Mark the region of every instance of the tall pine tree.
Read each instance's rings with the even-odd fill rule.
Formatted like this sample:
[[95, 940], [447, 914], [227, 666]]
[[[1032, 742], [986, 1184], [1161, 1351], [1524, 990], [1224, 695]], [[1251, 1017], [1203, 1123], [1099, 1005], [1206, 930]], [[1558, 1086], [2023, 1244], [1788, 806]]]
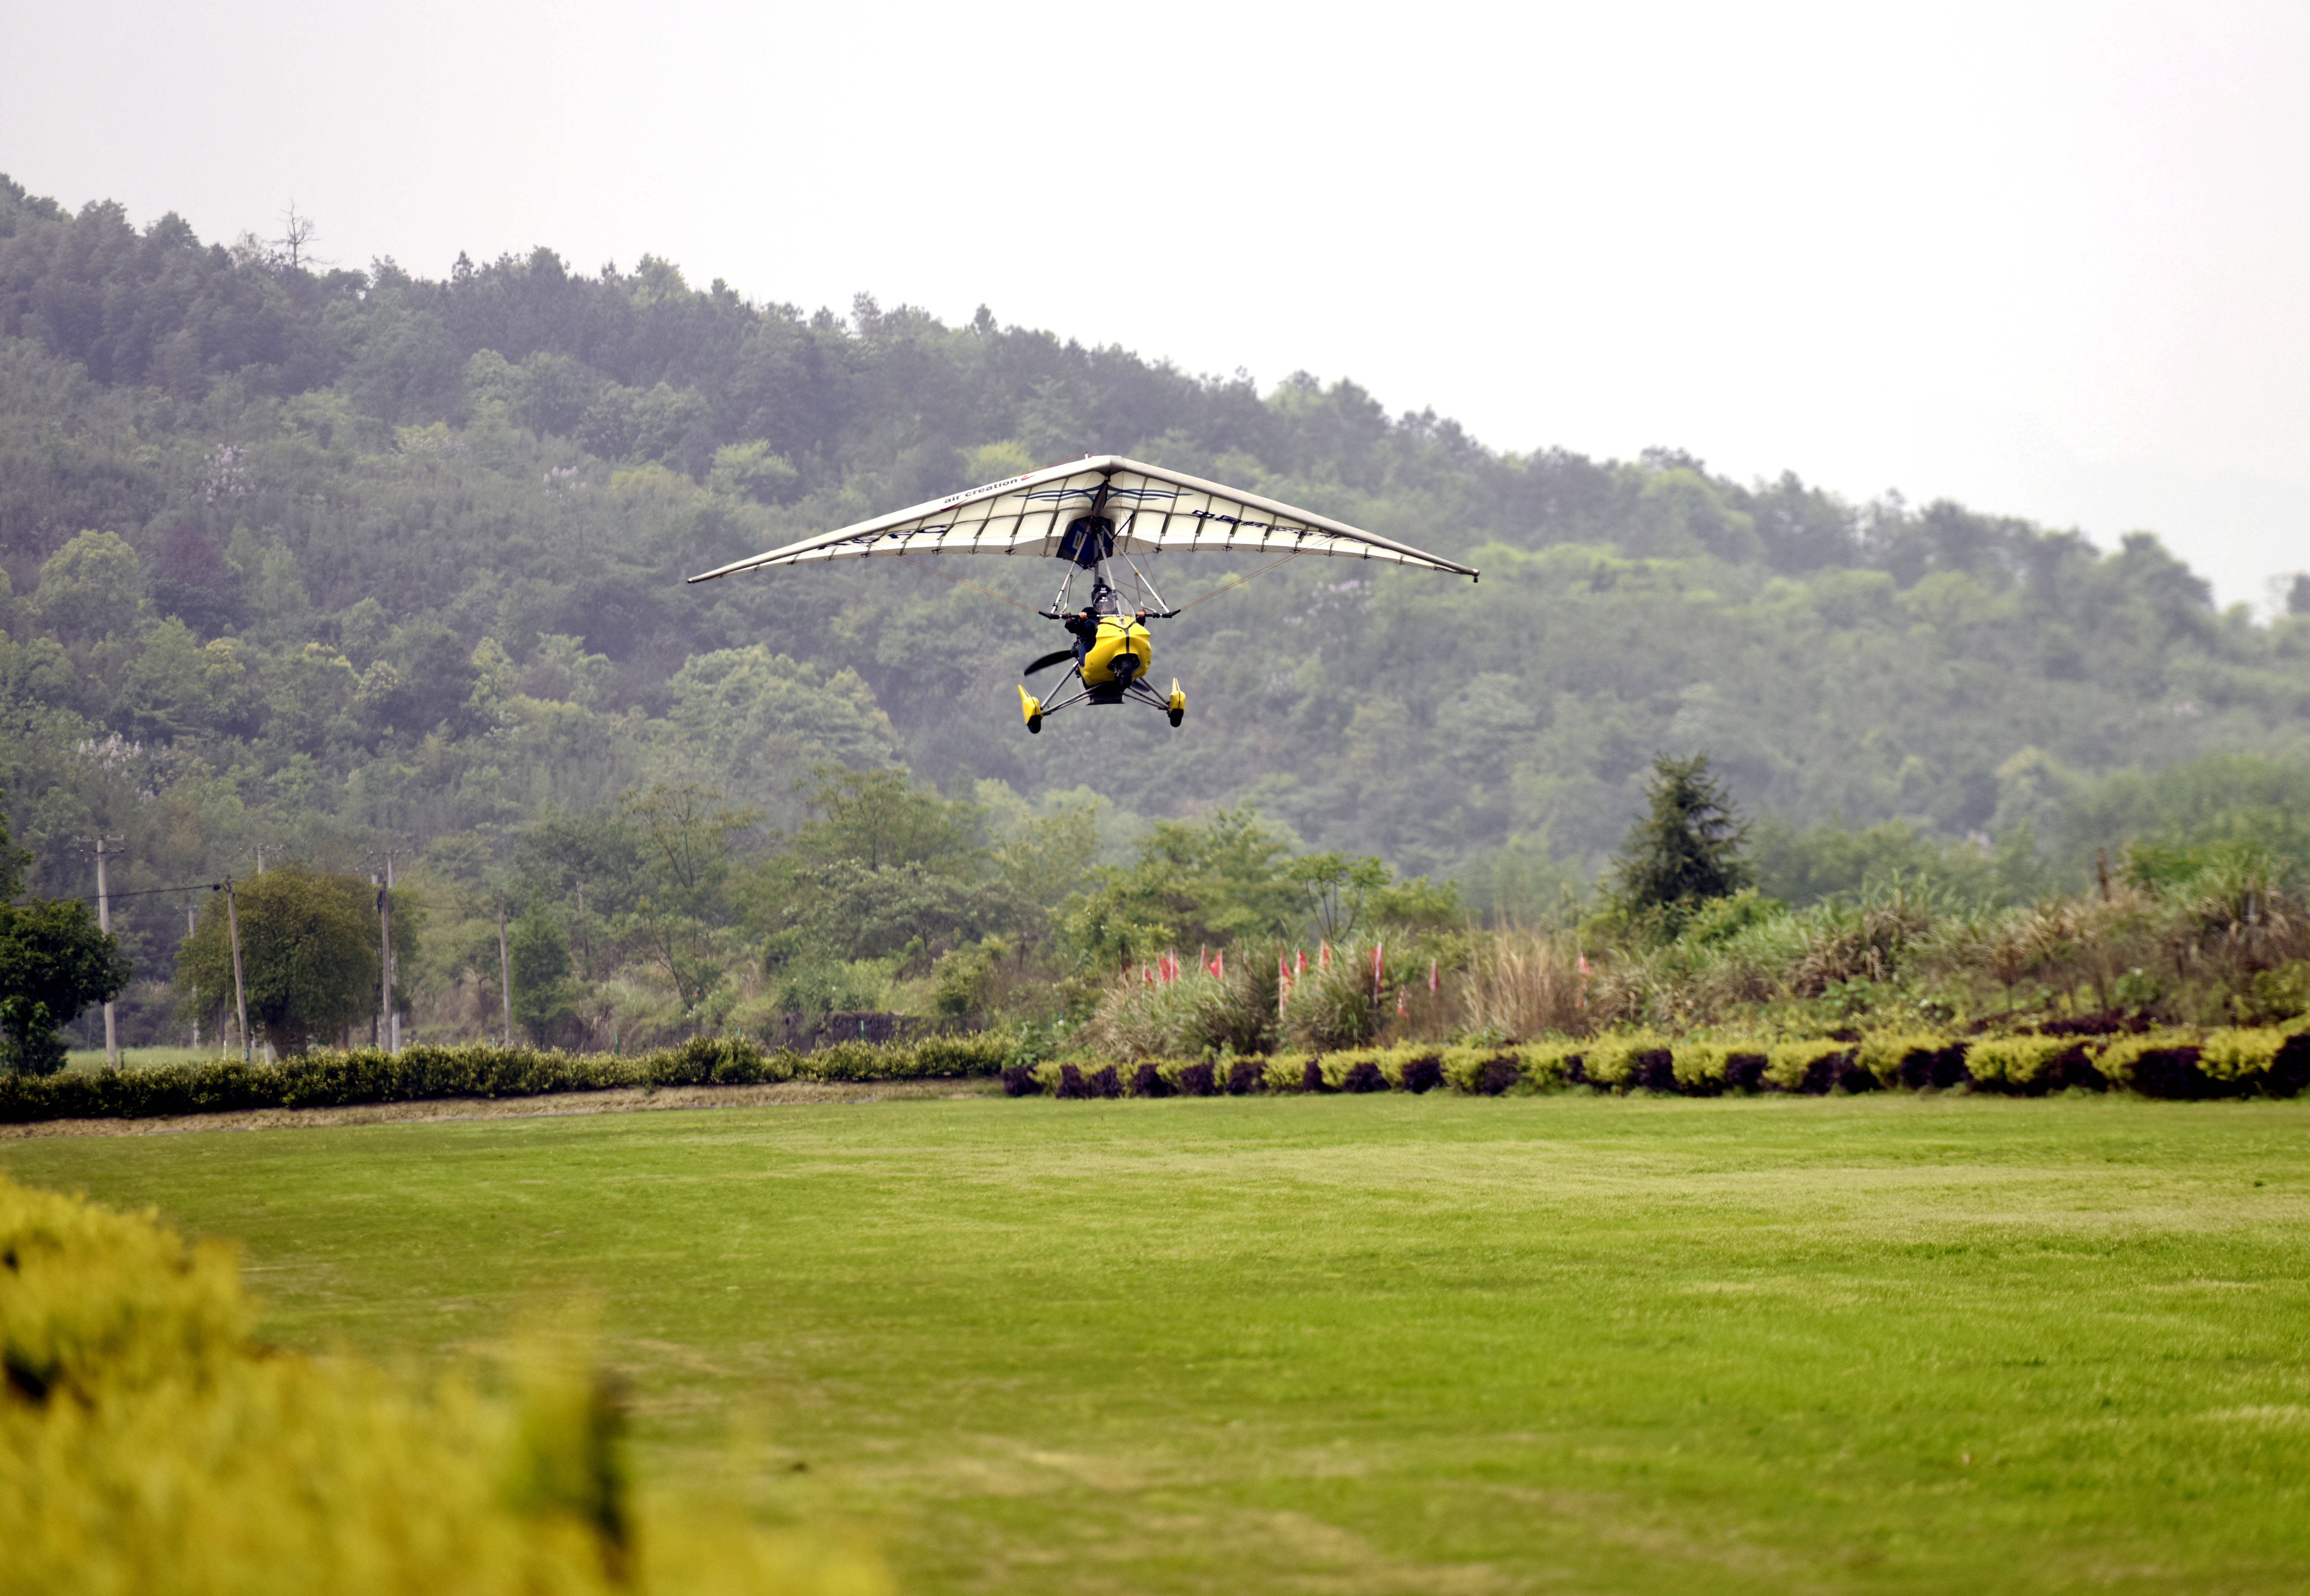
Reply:
[[1633, 920], [1655, 922], [1671, 935], [1679, 931], [1703, 902], [1732, 896], [1752, 883], [1753, 872], [1743, 854], [1749, 827], [1734, 809], [1723, 785], [1709, 775], [1709, 759], [1704, 752], [1687, 759], [1656, 757], [1648, 789], [1649, 812], [1632, 826], [1613, 862], [1616, 905]]

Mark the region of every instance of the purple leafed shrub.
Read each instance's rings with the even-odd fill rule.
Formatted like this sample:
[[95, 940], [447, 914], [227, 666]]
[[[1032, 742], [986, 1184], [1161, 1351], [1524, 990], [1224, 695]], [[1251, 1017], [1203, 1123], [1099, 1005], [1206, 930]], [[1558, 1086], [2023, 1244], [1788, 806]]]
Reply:
[[1480, 1095], [1491, 1096], [1501, 1095], [1517, 1084], [1523, 1077], [1515, 1054], [1500, 1052], [1483, 1061], [1475, 1078], [1475, 1089]]
[[1667, 1049], [1649, 1049], [1636, 1054], [1628, 1080], [1629, 1089], [1639, 1089], [1656, 1093], [1676, 1093], [1680, 1089], [1673, 1069], [1672, 1054]]
[[1300, 1088], [1303, 1092], [1318, 1093], [1333, 1090], [1322, 1071], [1319, 1055], [1308, 1060], [1303, 1069]]
[[[1851, 1050], [1825, 1055], [1813, 1061], [1808, 1067], [1805, 1076], [1794, 1089], [1802, 1095], [1826, 1095], [1849, 1077], [1867, 1074], [1858, 1068], [1854, 1054]], [[1848, 1086], [1848, 1089], [1871, 1089], [1867, 1087]], [[1874, 1078], [1870, 1076], [1870, 1082], [1873, 1087]]]
[[2132, 1071], [2132, 1085], [2136, 1091], [2149, 1097], [2175, 1100], [2197, 1100], [2233, 1095], [2232, 1083], [2210, 1080], [2199, 1068], [2201, 1050], [2193, 1045], [2148, 1051], [2136, 1057]]
[[1103, 1067], [1085, 1079], [1085, 1096], [1107, 1098], [1117, 1098], [1123, 1095], [1123, 1086], [1116, 1068], [1111, 1065]]
[[1147, 1063], [1140, 1065], [1134, 1072], [1131, 1083], [1131, 1095], [1142, 1097], [1167, 1097], [1175, 1094], [1172, 1083], [1165, 1080], [1156, 1063]]
[[1215, 1095], [1219, 1089], [1213, 1065], [1206, 1061], [1186, 1066], [1180, 1071], [1176, 1084], [1177, 1093], [1182, 1096], [1201, 1097]]
[[1902, 1059], [1897, 1070], [1900, 1084], [1913, 1089], [1930, 1088], [1944, 1089], [1964, 1083], [1970, 1079], [1963, 1046], [1950, 1046], [1943, 1049], [1914, 1049]]
[[1388, 1090], [1388, 1083], [1376, 1063], [1368, 1060], [1358, 1063], [1350, 1068], [1344, 1078], [1341, 1090], [1350, 1093], [1359, 1094]]
[[1424, 1054], [1407, 1061], [1400, 1071], [1401, 1089], [1416, 1094], [1425, 1093], [1444, 1084], [1443, 1063], [1439, 1055]]
[[1084, 1099], [1092, 1095], [1080, 1069], [1073, 1064], [1063, 1064], [1055, 1095], [1061, 1099]]
[[1726, 1090], [1747, 1093], [1760, 1090], [1764, 1083], [1764, 1073], [1768, 1063], [1767, 1055], [1760, 1053], [1744, 1052], [1731, 1054], [1726, 1057], [1724, 1085]]
[[1004, 1068], [1001, 1076], [1005, 1095], [1012, 1097], [1040, 1094], [1044, 1088], [1031, 1066], [1022, 1064]]
[[2310, 1084], [2310, 1030], [2290, 1037], [2277, 1054], [2268, 1072], [2265, 1089], [2272, 1097], [2291, 1098], [2299, 1096]]
[[1225, 1089], [1230, 1095], [1256, 1095], [1266, 1089], [1265, 1060], [1259, 1058], [1238, 1059], [1231, 1066], [1225, 1080]]

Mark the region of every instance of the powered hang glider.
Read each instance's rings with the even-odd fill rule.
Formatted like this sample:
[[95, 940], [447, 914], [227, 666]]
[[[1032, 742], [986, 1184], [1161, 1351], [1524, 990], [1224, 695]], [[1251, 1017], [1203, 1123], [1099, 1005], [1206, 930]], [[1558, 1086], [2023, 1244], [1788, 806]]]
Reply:
[[[693, 584], [753, 570], [844, 559], [961, 553], [1042, 556], [1064, 561], [1065, 569], [1050, 607], [1033, 612], [1066, 625], [1075, 642], [1026, 666], [1027, 677], [1072, 659], [1072, 669], [1048, 702], [1019, 689], [1027, 730], [1039, 733], [1044, 717], [1078, 703], [1142, 702], [1166, 712], [1175, 728], [1184, 717], [1186, 698], [1176, 678], [1168, 698], [1146, 683], [1152, 646], [1144, 623], [1184, 613], [1166, 604], [1134, 558], [1163, 551], [1263, 551], [1281, 558], [1203, 596], [1213, 597], [1290, 559], [1307, 554], [1389, 562], [1477, 578], [1476, 569], [1310, 512], [1229, 487], [1114, 455], [1086, 456], [814, 536], [689, 578]], [[1072, 584], [1088, 572], [1090, 588], [1080, 609], [1071, 609]]]

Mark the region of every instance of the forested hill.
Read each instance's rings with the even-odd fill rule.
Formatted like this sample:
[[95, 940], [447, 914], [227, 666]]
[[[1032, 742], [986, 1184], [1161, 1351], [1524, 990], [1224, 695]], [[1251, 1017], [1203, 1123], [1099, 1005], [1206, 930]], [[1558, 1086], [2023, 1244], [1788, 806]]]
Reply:
[[[69, 838], [125, 830], [143, 880], [180, 881], [246, 860], [256, 845], [354, 858], [388, 838], [476, 872], [549, 805], [583, 814], [652, 776], [693, 777], [791, 825], [796, 779], [815, 762], [902, 763], [948, 793], [996, 804], [1087, 787], [1125, 813], [1182, 814], [1247, 800], [1313, 845], [1379, 853], [1403, 870], [1458, 875], [1480, 903], [1585, 874], [1620, 837], [1654, 753], [1706, 750], [1742, 805], [1790, 824], [1905, 820], [1950, 839], [2050, 824], [2089, 777], [2236, 749], [2290, 757], [2310, 742], [2310, 619], [2256, 626], [2144, 533], [2114, 548], [1952, 504], [1845, 503], [1798, 480], [1736, 483], [1669, 449], [1628, 463], [1490, 450], [1434, 413], [1392, 415], [1357, 385], [1295, 375], [1267, 390], [978, 316], [960, 328], [861, 296], [845, 317], [692, 286], [665, 260], [581, 274], [546, 248], [424, 280], [391, 263], [322, 270], [272, 245], [204, 243], [174, 214], [138, 228], [115, 204], [68, 211], [0, 179], [0, 691], [6, 693], [5, 802], [48, 889], [83, 891]], [[1084, 451], [1117, 451], [1244, 485], [1481, 566], [1481, 585], [1337, 561], [1300, 560], [1158, 631], [1155, 674], [1187, 684], [1189, 720], [1081, 713], [1028, 739], [1012, 691], [1021, 662], [1055, 644], [1049, 624], [895, 564], [782, 572], [685, 588], [682, 576], [817, 530]], [[945, 566], [1040, 603], [1054, 582], [1046, 564], [978, 559]], [[1205, 557], [1155, 572], [1176, 601], [1204, 591], [1229, 568]]]

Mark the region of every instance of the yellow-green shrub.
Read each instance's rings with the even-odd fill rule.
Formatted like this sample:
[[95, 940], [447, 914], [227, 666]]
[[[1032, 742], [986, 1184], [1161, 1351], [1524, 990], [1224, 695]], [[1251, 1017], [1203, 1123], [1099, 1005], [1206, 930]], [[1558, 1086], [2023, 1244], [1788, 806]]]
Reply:
[[2208, 1035], [2201, 1045], [2199, 1070], [2212, 1080], [2241, 1084], [2255, 1083], [2268, 1075], [2280, 1053], [2290, 1038], [2291, 1027], [2219, 1029]]
[[419, 1386], [352, 1360], [266, 1353], [249, 1339], [253, 1315], [228, 1251], [191, 1245], [142, 1217], [0, 1182], [0, 1592], [288, 1593], [322, 1591], [578, 1596], [620, 1592], [881, 1592], [888, 1581], [865, 1559], [762, 1536], [741, 1524], [656, 1514], [637, 1524], [620, 1464], [615, 1408], [581, 1361], [537, 1349], [509, 1363], [511, 1395], [493, 1399], [465, 1375]]
[[1641, 1060], [1648, 1054], [1673, 1051], [1667, 1038], [1646, 1033], [1624, 1033], [1601, 1037], [1580, 1046], [1588, 1080], [1597, 1085], [1623, 1090], [1646, 1083], [1639, 1079]]
[[1974, 1041], [1967, 1049], [1967, 1063], [1969, 1074], [1983, 1086], [2011, 1090], [2022, 1089], [2039, 1078], [2054, 1061], [2079, 1046], [2072, 1038], [2019, 1036]]
[[1680, 1090], [1692, 1095], [1713, 1096], [1724, 1091], [1726, 1076], [1726, 1062], [1735, 1049], [1721, 1044], [1680, 1041], [1672, 1047], [1672, 1073]]
[[1765, 1080], [1769, 1085], [1784, 1092], [1801, 1091], [1814, 1063], [1846, 1051], [1850, 1045], [1831, 1039], [1815, 1039], [1778, 1043], [1768, 1049]]
[[1574, 1083], [1573, 1064], [1576, 1059], [1581, 1060], [1585, 1070], [1589, 1043], [1567, 1040], [1530, 1044], [1515, 1050], [1520, 1059], [1524, 1080], [1539, 1089], [1559, 1089]]

